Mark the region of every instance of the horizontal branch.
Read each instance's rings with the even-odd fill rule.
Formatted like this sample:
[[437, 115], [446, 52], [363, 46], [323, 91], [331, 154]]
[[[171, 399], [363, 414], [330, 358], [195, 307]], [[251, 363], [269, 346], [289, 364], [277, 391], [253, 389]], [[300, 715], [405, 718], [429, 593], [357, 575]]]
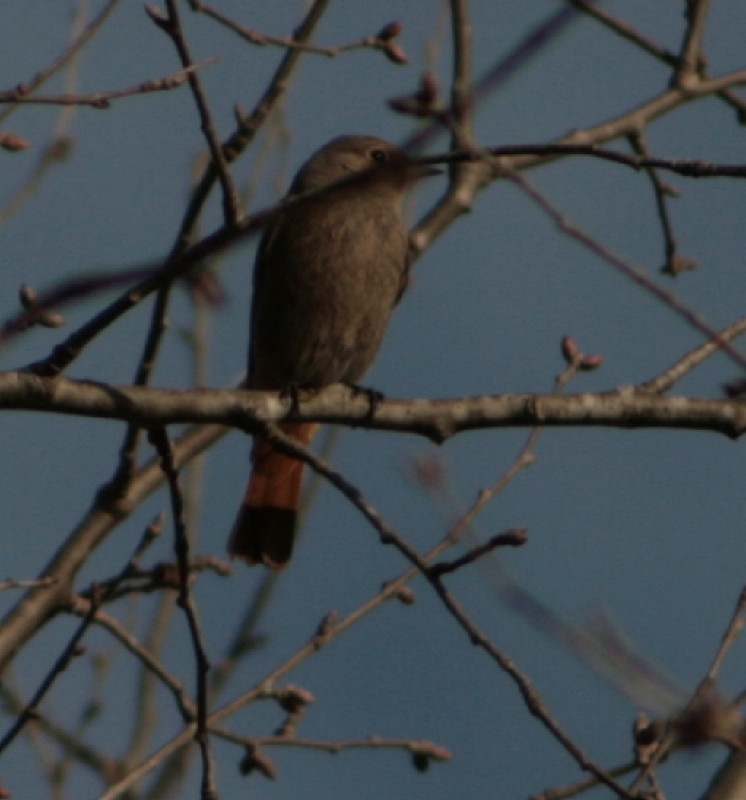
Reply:
[[710, 430], [735, 438], [746, 430], [746, 403], [737, 399], [710, 399], [653, 395], [630, 386], [606, 392], [565, 395], [529, 393], [433, 400], [385, 400], [376, 405], [372, 417], [369, 398], [338, 385], [302, 399], [294, 411], [291, 400], [275, 393], [238, 390], [171, 390], [71, 380], [63, 377], [47, 378], [27, 372], [0, 372], [0, 408], [114, 419], [147, 426], [183, 423], [218, 423], [252, 431], [257, 421], [266, 422], [289, 418], [381, 430], [414, 433], [441, 442], [461, 431], [494, 428], [545, 426], [601, 426], [623, 428], [660, 428]]

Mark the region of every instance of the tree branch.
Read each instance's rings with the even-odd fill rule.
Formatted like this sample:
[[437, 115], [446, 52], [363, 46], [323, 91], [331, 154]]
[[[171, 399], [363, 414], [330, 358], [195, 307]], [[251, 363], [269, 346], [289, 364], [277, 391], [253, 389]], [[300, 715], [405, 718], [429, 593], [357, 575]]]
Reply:
[[257, 429], [258, 424], [287, 419], [345, 425], [369, 429], [414, 433], [440, 443], [462, 431], [542, 425], [554, 427], [595, 426], [626, 428], [662, 428], [707, 430], [738, 438], [746, 429], [746, 404], [739, 400], [653, 395], [630, 386], [604, 392], [563, 395], [522, 393], [435, 400], [382, 400], [371, 418], [368, 398], [352, 394], [346, 386], [332, 386], [299, 403], [295, 412], [292, 401], [275, 393], [238, 390], [170, 390], [146, 387], [118, 386], [59, 377], [50, 379], [23, 372], [0, 373], [0, 408], [35, 411], [120, 420], [147, 426], [186, 423], [217, 423], [250, 431]]

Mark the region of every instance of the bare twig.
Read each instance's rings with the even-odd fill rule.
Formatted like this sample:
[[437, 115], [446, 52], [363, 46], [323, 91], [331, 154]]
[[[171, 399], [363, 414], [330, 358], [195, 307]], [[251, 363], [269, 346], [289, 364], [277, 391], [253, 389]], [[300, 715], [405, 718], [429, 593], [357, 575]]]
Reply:
[[[77, 762], [90, 768], [99, 776], [110, 777], [119, 773], [122, 765], [115, 759], [84, 742], [79, 736], [58, 724], [47, 716], [39, 715], [34, 717], [33, 728], [28, 729], [29, 734], [33, 735], [32, 731], [37, 728], [57, 742], [63, 747], [68, 756], [74, 758]], [[15, 691], [10, 688], [8, 680], [3, 680], [0, 684], [0, 697], [3, 703], [4, 711], [9, 714], [18, 715], [23, 712], [25, 705]]]
[[224, 223], [229, 226], [233, 225], [240, 219], [241, 210], [237, 192], [229, 172], [226, 160], [218, 139], [213, 120], [204, 91], [193, 67], [194, 63], [181, 26], [180, 17], [176, 0], [166, 0], [167, 16], [163, 17], [158, 11], [146, 5], [146, 10], [152, 19], [171, 39], [177, 51], [184, 70], [188, 72], [187, 77], [198, 112], [202, 129], [222, 190]]
[[53, 577], [45, 577], [47, 578], [21, 580], [15, 579], [10, 579], [0, 582], [0, 591], [5, 591], [10, 589], [23, 588], [22, 589], [49, 586], [55, 583], [56, 579]]
[[187, 723], [195, 720], [197, 716], [197, 708], [185, 690], [182, 682], [169, 672], [160, 661], [153, 657], [150, 651], [118, 620], [100, 609], [95, 608], [93, 603], [81, 596], [73, 598], [70, 611], [74, 614], [86, 618], [91, 615], [95, 624], [106, 630], [119, 641], [122, 646], [130, 652], [153, 674], [169, 689], [183, 718]]
[[498, 666], [511, 677], [519, 690], [528, 709], [577, 762], [582, 769], [588, 771], [627, 800], [634, 800], [631, 794], [585, 754], [551, 714], [527, 677], [508, 656], [491, 641], [466, 614], [457, 600], [446, 588], [440, 578], [432, 573], [423, 559], [381, 516], [358, 489], [332, 468], [274, 425], [263, 426], [262, 434], [274, 446], [308, 464], [315, 471], [322, 475], [350, 501], [378, 533], [382, 544], [392, 546], [425, 577], [446, 609], [464, 631], [473, 645], [483, 649]]
[[195, 657], [196, 671], [196, 691], [197, 701], [195, 739], [199, 747], [202, 758], [202, 785], [201, 796], [202, 800], [212, 800], [217, 797], [213, 759], [209, 743], [209, 734], [207, 724], [208, 709], [207, 676], [210, 667], [198, 618], [197, 611], [190, 592], [189, 546], [183, 512], [183, 499], [179, 483], [173, 448], [164, 428], [150, 428], [149, 439], [156, 450], [169, 488], [174, 526], [174, 545], [179, 571], [179, 594], [178, 603], [185, 613]]
[[[308, 201], [343, 184], [361, 178], [354, 176], [324, 187], [288, 198], [275, 206], [255, 214], [236, 225], [222, 227], [181, 254], [173, 256], [160, 265], [156, 263], [134, 268], [130, 274], [145, 276], [138, 284], [127, 291], [59, 344], [48, 357], [29, 368], [40, 374], [56, 375], [75, 360], [87, 344], [121, 316], [133, 308], [154, 291], [179, 277], [204, 260], [223, 251], [254, 234], [280, 211]], [[636, 168], [652, 166], [666, 168], [688, 176], [746, 176], [746, 168], [742, 165], [706, 165], [699, 162], [661, 160], [657, 159], [635, 160], [635, 157], [582, 145], [582, 154], [597, 156]], [[41, 293], [38, 306], [47, 310], [54, 299], [59, 306], [62, 299], [71, 299], [87, 289], [84, 282], [81, 290], [81, 279], [75, 279], [62, 291], [57, 289], [49, 298]], [[515, 155], [517, 151], [546, 155], [561, 153], [555, 144], [512, 148], [489, 148], [484, 151], [493, 156], [509, 153]], [[436, 156], [422, 159], [422, 163], [439, 163], [477, 159], [477, 154], [470, 152]], [[414, 240], [418, 253], [436, 231], [425, 231], [430, 224], [423, 222], [414, 234]], [[23, 314], [5, 323], [3, 331], [6, 338], [24, 327], [28, 318]], [[667, 296], [669, 305], [676, 310], [676, 300], [662, 289], [653, 290], [651, 283], [649, 289], [660, 297]], [[115, 284], [124, 280], [124, 272], [110, 278], [102, 277], [98, 286], [104, 286], [109, 279]], [[562, 154], [581, 154], [576, 145], [561, 145]], [[695, 327], [702, 325], [691, 312], [686, 312], [680, 307], [680, 313], [688, 314]], [[561, 225], [566, 223], [556, 210], [551, 216]], [[576, 228], [574, 235], [582, 238]], [[494, 167], [489, 165], [489, 170], [494, 174]], [[444, 216], [438, 224], [447, 222]], [[546, 205], [545, 209], [548, 213], [551, 207]], [[650, 283], [646, 278], [641, 284]], [[739, 363], [739, 356], [732, 356]]]
[[743, 718], [738, 711], [738, 701], [727, 704], [721, 702], [714, 691], [715, 680], [729, 651], [744, 628], [744, 615], [746, 611], [746, 589], [743, 589], [709, 668], [684, 709], [670, 720], [658, 743], [631, 788], [635, 790], [653, 775], [655, 769], [672, 751], [680, 746], [695, 746], [714, 739], [724, 741], [742, 751]]
[[[326, 626], [324, 637], [314, 636], [307, 644], [263, 678], [252, 688], [213, 712], [208, 719], [208, 725], [212, 728], [248, 704], [273, 695], [273, 688], [278, 681], [352, 626], [389, 600], [396, 597], [419, 572], [416, 568], [410, 567], [397, 578], [389, 582], [375, 595], [362, 605], [342, 619], [335, 620]], [[165, 745], [145, 759], [106, 791], [96, 800], [114, 800], [145, 775], [184, 747], [194, 736], [195, 725], [191, 724]], [[446, 541], [440, 543], [421, 559], [426, 565], [440, 555], [451, 543]]]
[[111, 101], [125, 97], [141, 94], [172, 90], [181, 86], [189, 79], [190, 74], [216, 61], [216, 57], [196, 64], [192, 64], [176, 73], [160, 78], [148, 80], [127, 88], [83, 94], [36, 95], [28, 94], [29, 88], [23, 85], [11, 90], [0, 91], [0, 103], [62, 105], [68, 105], [89, 106], [96, 109], [108, 109], [111, 105]]
[[[65, 608], [71, 595], [74, 577], [106, 535], [165, 480], [158, 462], [151, 462], [140, 469], [128, 486], [126, 493], [112, 498], [103, 488], [92, 505], [42, 571], [41, 576], [53, 579], [31, 590], [11, 610], [0, 623], [0, 670], [5, 667], [20, 648], [57, 612]], [[180, 465], [213, 444], [228, 431], [224, 426], [206, 425], [187, 432], [175, 444], [176, 464]]]
[[[223, 158], [227, 164], [232, 163], [248, 146], [253, 140], [257, 132], [286, 92], [302, 54], [300, 50], [288, 50], [251, 114], [237, 113], [238, 128], [222, 145]], [[193, 237], [194, 227], [205, 202], [218, 175], [214, 163], [210, 162], [196, 186], [185, 213], [171, 252], [172, 257], [179, 255], [188, 247]], [[309, 39], [329, 5], [330, 0], [313, 0], [309, 9], [293, 36], [293, 40], [303, 44]]]
[[[685, 177], [696, 178], [746, 178], [746, 167], [742, 164], [720, 164], [692, 159], [669, 159], [657, 157], [635, 155], [607, 148], [594, 144], [577, 144], [566, 142], [539, 144], [504, 145], [482, 148], [478, 151], [471, 150], [432, 155], [421, 159], [422, 163], [429, 164], [457, 163], [467, 161], [483, 160], [485, 155], [497, 158], [509, 158], [520, 159], [519, 164], [521, 169], [537, 166], [539, 162], [527, 161], [523, 157], [537, 157], [542, 163], [559, 157], [574, 156], [585, 156], [613, 162], [636, 170], [662, 169]], [[624, 135], [634, 134], [634, 131], [623, 131]], [[508, 165], [502, 165], [501, 172], [508, 169]]]
[[366, 36], [361, 39], [331, 47], [300, 41], [294, 37], [284, 36], [271, 36], [243, 25], [202, 0], [188, 0], [193, 9], [213, 19], [240, 36], [243, 40], [260, 47], [271, 45], [288, 50], [301, 50], [305, 52], [334, 58], [350, 51], [365, 48], [382, 51], [389, 60], [397, 64], [407, 64], [407, 56], [395, 40], [401, 30], [401, 23], [393, 22], [386, 25], [374, 36]]
[[[121, 0], [109, 0], [86, 27], [66, 49], [46, 67], [36, 73], [33, 79], [20, 87], [24, 95], [28, 96], [47, 81], [50, 77], [58, 71], [86, 45], [94, 35], [100, 31], [104, 24]], [[18, 106], [14, 105], [0, 113], [0, 124], [4, 121]]]
[[0, 753], [2, 753], [21, 731], [27, 722], [36, 716], [39, 705], [58, 677], [69, 665], [73, 658], [80, 654], [79, 645], [83, 637], [93, 621], [97, 607], [97, 600], [90, 602], [89, 614], [83, 619], [63, 650], [57, 658], [31, 699], [16, 719], [14, 723], [0, 740]]
[[[601, 4], [590, 0], [565, 0], [571, 5], [599, 22], [622, 38], [634, 44], [643, 51], [672, 67], [676, 68], [679, 62], [680, 55], [665, 48], [636, 29], [632, 25], [608, 12]], [[720, 90], [717, 94], [737, 112], [741, 122], [746, 114], [746, 103], [733, 91], [727, 88]], [[701, 62], [696, 66], [702, 76], [706, 78], [706, 73]]]
[[562, 231], [581, 244], [626, 277], [642, 288], [687, 322], [690, 326], [706, 336], [708, 340], [716, 342], [719, 348], [746, 373], [746, 357], [737, 350], [728, 342], [719, 338], [718, 332], [671, 292], [656, 284], [652, 278], [639, 268], [618, 256], [592, 238], [564, 216], [544, 195], [540, 193], [524, 179], [515, 175], [511, 175], [507, 178], [519, 187], [547, 214]]
[[746, 613], [746, 587], [741, 592], [730, 620], [717, 651], [701, 685], [704, 689], [713, 684], [721, 670], [726, 657], [739, 635], [744, 631], [744, 617]]
[[[715, 78], [701, 79], [695, 87], [670, 88], [614, 118], [588, 128], [575, 130], [559, 139], [555, 145], [574, 147], [580, 146], [598, 151], [601, 143], [644, 129], [651, 122], [674, 109], [699, 98], [746, 82], [746, 70], [738, 70]], [[519, 155], [514, 149], [488, 148], [494, 156], [512, 156], [509, 160], [500, 162], [500, 171], [496, 172], [493, 164], [485, 162], [471, 197], [459, 197], [457, 202], [440, 201], [418, 224], [411, 235], [416, 255], [424, 250], [460, 215], [469, 207], [477, 193], [485, 188], [498, 176], [508, 172], [513, 173], [534, 167], [541, 163], [537, 156], [551, 154], [540, 145], [539, 149], [530, 148], [534, 155]], [[746, 169], [741, 165], [720, 165], [714, 171], [700, 162], [682, 161], [658, 163], [657, 159], [638, 164], [638, 168], [657, 167], [693, 177], [716, 176], [745, 177]], [[426, 130], [426, 138], [442, 124], [440, 117], [436, 114], [436, 122]], [[623, 163], [625, 159], [624, 154], [616, 154], [609, 159]], [[474, 159], [475, 153], [459, 154], [458, 159]], [[631, 167], [636, 157], [626, 155], [627, 164]], [[419, 134], [415, 141], [421, 140]], [[607, 150], [602, 157], [607, 157]]]
[[407, 751], [414, 757], [423, 757], [429, 760], [444, 762], [450, 760], [452, 754], [447, 748], [429, 741], [405, 739], [387, 739], [376, 736], [370, 736], [362, 739], [333, 742], [292, 736], [273, 736], [251, 737], [238, 734], [227, 728], [217, 725], [210, 728], [213, 734], [223, 739], [245, 746], [294, 748], [323, 751], [332, 754], [336, 754], [349, 750], [393, 749]]
[[728, 342], [743, 334], [746, 330], [746, 317], [744, 317], [718, 332], [717, 337], [710, 340], [692, 350], [659, 375], [650, 380], [638, 385], [639, 391], [661, 394], [674, 386], [679, 380], [712, 355], [720, 350], [719, 341]]
[[[696, 266], [696, 261], [684, 257], [679, 254], [675, 235], [668, 208], [668, 198], [676, 195], [675, 190], [661, 180], [655, 168], [649, 166], [646, 170], [652, 184], [658, 213], [664, 238], [665, 262], [660, 271], [673, 276]], [[649, 157], [645, 138], [642, 132], [632, 133], [628, 138], [634, 150], [641, 158], [645, 159]]]
[[[597, 787], [601, 783], [597, 777], [592, 777], [566, 786], [553, 788], [543, 792], [531, 796], [528, 800], [567, 800], [582, 794], [590, 789]], [[621, 777], [634, 771], [637, 767], [637, 762], [631, 762], [608, 770], [608, 774], [615, 778]]]
[[[26, 180], [12, 195], [0, 210], [0, 224], [4, 223], [17, 212], [34, 194], [50, 171], [52, 167], [65, 162], [69, 158], [73, 145], [73, 140], [66, 134], [58, 129], [52, 136], [49, 144], [42, 148], [35, 164]], [[0, 330], [0, 342], [4, 335]], [[64, 116], [61, 112], [60, 117]]]
[[703, 45], [704, 30], [711, 0], [687, 0], [687, 24], [674, 78], [675, 84], [683, 88], [697, 83], [704, 64]]
[[294, 37], [273, 36], [263, 33], [237, 22], [202, 0], [190, 0], [190, 4], [195, 11], [202, 13], [223, 25], [250, 43], [259, 46], [273, 45], [289, 50], [300, 50], [307, 53], [322, 55], [333, 58], [356, 49], [373, 49], [383, 52], [393, 63], [404, 64], [408, 61], [405, 53], [395, 40], [402, 27], [399, 23], [389, 23], [376, 35], [361, 38], [345, 44], [334, 46], [321, 46], [298, 40]]
[[[475, 107], [517, 70], [537, 55], [564, 30], [569, 23], [580, 16], [574, 10], [563, 9], [550, 15], [535, 27], [471, 86], [471, 58], [465, 56], [465, 38], [469, 33], [453, 29], [455, 55], [453, 73], [452, 102], [468, 102], [470, 107], [459, 112], [462, 121], [467, 118], [463, 114], [472, 115]], [[413, 260], [417, 258], [453, 220], [470, 209], [477, 194], [494, 179], [494, 175], [482, 165], [477, 168], [457, 171], [444, 194], [425, 215], [412, 232], [411, 239]], [[453, 118], [449, 110], [444, 118], [443, 113], [435, 113], [424, 129], [419, 130], [404, 143], [404, 148], [418, 152], [441, 131], [444, 123]], [[450, 6], [452, 21], [466, 15], [462, 4], [455, 3]]]
[[512, 530], [493, 536], [486, 542], [475, 545], [463, 555], [450, 561], [444, 561], [438, 562], [429, 568], [430, 575], [437, 577], [454, 572], [476, 561], [499, 547], [513, 547], [522, 546], [527, 540], [527, 531], [523, 529], [512, 529]]

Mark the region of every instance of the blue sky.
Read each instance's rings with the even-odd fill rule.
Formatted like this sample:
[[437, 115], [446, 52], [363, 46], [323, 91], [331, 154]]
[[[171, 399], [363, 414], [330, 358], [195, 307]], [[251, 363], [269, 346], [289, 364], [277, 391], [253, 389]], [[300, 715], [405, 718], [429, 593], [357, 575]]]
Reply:
[[[689, 692], [703, 676], [743, 584], [743, 445], [708, 432], [547, 430], [537, 446], [537, 461], [486, 509], [476, 527], [484, 537], [513, 526], [530, 529], [526, 547], [499, 553], [501, 562], [525, 589], [571, 622], [605, 611], [649, 660]], [[577, 377], [569, 391], [605, 390], [650, 379], [702, 340], [686, 323], [559, 231], [520, 191], [504, 182], [493, 184], [421, 259], [367, 383], [391, 397], [447, 397], [547, 390], [563, 367], [558, 344], [565, 333], [604, 358], [603, 369]], [[280, 776], [276, 782], [238, 776], [239, 748], [216, 741], [221, 795], [255, 792], [266, 798], [347, 796], [429, 798], [521, 797], [581, 778], [576, 766], [525, 708], [514, 686], [460, 631], [422, 581], [415, 581], [416, 605], [387, 604], [288, 677], [317, 696], [300, 732], [333, 742], [370, 735], [431, 740], [453, 750], [453, 760], [419, 775], [399, 752], [327, 754], [273, 749]], [[77, 109], [66, 123], [73, 151], [2, 229], [4, 317], [14, 312], [19, 283], [43, 288], [72, 273], [129, 266], [167, 253], [181, 219], [194, 159], [205, 149], [190, 94], [183, 89], [116, 101], [109, 110]], [[281, 111], [233, 172], [239, 185], [249, 176], [255, 189], [251, 209], [272, 203], [308, 154], [339, 133], [371, 133], [398, 142], [411, 133], [411, 121], [388, 110], [386, 99], [414, 91], [423, 69], [433, 69], [447, 88], [451, 60], [446, 11], [439, 2], [334, 3], [315, 37], [320, 44], [350, 42], [400, 18], [410, 65], [397, 67], [373, 51], [356, 51], [337, 59], [307, 56]], [[659, 274], [664, 248], [648, 179], [616, 165], [570, 158], [527, 175], [579, 227], [662, 282], [713, 326], [724, 326], [744, 313], [742, 183], [668, 178], [682, 193], [670, 206], [680, 248], [700, 266], [672, 282]], [[670, 75], [665, 67], [588, 19], [581, 19], [483, 102], [477, 113], [476, 136], [487, 145], [545, 141], [614, 117], [664, 90]], [[7, 411], [0, 416], [5, 468], [0, 494], [3, 516], [0, 556], [10, 577], [33, 577], [86, 510], [96, 488], [114, 469], [121, 424]], [[326, 612], [350, 613], [405, 567], [332, 487], [316, 494], [295, 559], [282, 576], [260, 627], [268, 644], [241, 667], [222, 699], [248, 687], [304, 644]], [[528, 431], [491, 431], [460, 435], [439, 448], [415, 437], [344, 430], [330, 458], [410, 541], [423, 550], [441, 538], [448, 520], [404, 474], [412, 457], [437, 457], [447, 465], [455, 504], [464, 507], [512, 463]], [[482, 571], [471, 568], [448, 582], [482, 629], [525, 670], [558, 719], [596, 761], [608, 767], [629, 760], [631, 719], [642, 709], [502, 605]], [[136, 4], [124, 2], [106, 29], [81, 55], [77, 91], [126, 87], [179, 69], [173, 47]], [[206, 19], [182, 12], [195, 59], [221, 58], [201, 73], [221, 137], [232, 131], [234, 104], [251, 109], [282, 54], [279, 49], [250, 47]], [[72, 4], [27, 0], [0, 10], [2, 87], [11, 87], [29, 78], [66, 45]], [[656, 156], [743, 162], [743, 134], [725, 104], [711, 98], [679, 109], [646, 132]], [[225, 387], [242, 372], [246, 348], [253, 242], [233, 251], [219, 266], [226, 300], [209, 319], [209, 386]], [[248, 441], [234, 432], [209, 452], [197, 524], [199, 552], [221, 554], [247, 474]], [[555, 0], [473, 1], [475, 72], [481, 74], [560, 4]], [[237, 566], [229, 580], [205, 575], [194, 587], [212, 660], [217, 661], [263, 573]], [[69, 376], [128, 384], [132, 376], [149, 316], [143, 307], [111, 327], [72, 367]], [[30, 106], [2, 124], [32, 142], [24, 154], [3, 154], [3, 199], [22, 184], [61, 117], [59, 108]], [[111, 535], [79, 577], [79, 589], [120, 569], [152, 515], [169, 504], [160, 491]], [[746, 9], [736, 0], [714, 3], [706, 46], [712, 75], [740, 68]], [[681, 2], [622, 0], [603, 4], [664, 46], [677, 49], [682, 33]], [[119, 652], [100, 688], [107, 710], [89, 735], [126, 742], [129, 733], [118, 719], [132, 704], [132, 663]], [[188, 388], [194, 375], [181, 330], [193, 324], [193, 310], [179, 290], [155, 384]], [[218, 7], [257, 30], [286, 35], [298, 21], [303, 3], [221, 1]], [[671, 797], [699, 791], [725, 751], [714, 747], [674, 758], [661, 771]], [[17, 661], [15, 680], [30, 693], [73, 627], [55, 619]], [[7, 787], [42, 797], [38, 752], [18, 741], [0, 766]], [[737, 369], [720, 355], [686, 378], [676, 392], [715, 397]], [[61, 333], [36, 328], [1, 352], [3, 370], [46, 356]], [[87, 663], [61, 677], [48, 701], [50, 712], [70, 717], [91, 680]], [[276, 709], [265, 704], [238, 713], [229, 723], [242, 733], [267, 734], [280, 721]], [[175, 620], [166, 661], [191, 686], [192, 672], [185, 623]], [[723, 669], [723, 692], [740, 692], [745, 656], [737, 644]], [[70, 796], [95, 797], [100, 782], [80, 767], [73, 773]], [[438, 177], [413, 199], [413, 222], [446, 187]], [[157, 741], [164, 742], [180, 728], [165, 692]], [[94, 314], [101, 300], [89, 300], [65, 312], [71, 328]], [[105, 634], [92, 632], [89, 647], [108, 654], [116, 649]], [[204, 233], [220, 224], [220, 205], [213, 201], [203, 222]], [[170, 536], [164, 536], [149, 557], [169, 559]], [[150, 600], [114, 610], [128, 620]], [[8, 609], [18, 596], [6, 593], [0, 600]], [[63, 91], [59, 76], [44, 91]]]

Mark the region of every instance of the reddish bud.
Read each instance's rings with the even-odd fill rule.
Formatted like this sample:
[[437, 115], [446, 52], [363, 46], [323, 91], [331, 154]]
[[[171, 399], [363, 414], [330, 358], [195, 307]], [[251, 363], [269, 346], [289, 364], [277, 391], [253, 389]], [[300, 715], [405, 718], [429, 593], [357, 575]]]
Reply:
[[732, 399], [736, 399], [746, 394], [746, 379], [737, 379], [723, 385], [723, 390], [728, 397]]
[[577, 343], [569, 336], [562, 337], [561, 346], [561, 352], [566, 361], [570, 365], [574, 365], [582, 355]]
[[0, 147], [9, 152], [16, 152], [25, 149], [30, 146], [30, 142], [27, 140], [17, 135], [10, 132], [0, 132]]
[[403, 23], [400, 21], [392, 21], [384, 26], [375, 37], [380, 40], [388, 42], [398, 36], [401, 32], [403, 28]]
[[412, 589], [408, 586], [404, 586], [398, 590], [394, 596], [402, 603], [406, 605], [413, 605], [416, 601], [416, 596]]
[[267, 756], [255, 747], [248, 747], [244, 757], [240, 763], [239, 768], [242, 775], [247, 775], [256, 770], [266, 777], [273, 780], [276, 778], [277, 772], [275, 765]]
[[431, 117], [437, 114], [437, 102], [439, 94], [439, 88], [435, 78], [431, 73], [427, 72], [422, 75], [419, 88], [414, 94], [394, 98], [389, 101], [389, 106], [395, 111], [418, 117]]
[[32, 308], [36, 305], [38, 297], [37, 291], [31, 287], [25, 284], [22, 284], [19, 289], [19, 300], [24, 309], [28, 310]]
[[293, 685], [289, 685], [275, 694], [277, 700], [283, 710], [289, 713], [295, 713], [305, 706], [314, 703], [316, 700], [315, 696], [309, 691], [300, 687]]
[[415, 481], [421, 485], [432, 488], [437, 488], [445, 485], [447, 478], [447, 467], [441, 458], [433, 453], [411, 458], [409, 469], [411, 475]]
[[695, 269], [698, 265], [696, 259], [684, 257], [675, 252], [661, 268], [661, 272], [675, 277], [683, 272]]
[[424, 72], [420, 81], [420, 87], [417, 96], [420, 101], [424, 105], [431, 106], [436, 103], [439, 95], [439, 85], [434, 75], [430, 72]]
[[189, 288], [194, 302], [200, 305], [210, 307], [217, 307], [225, 302], [225, 294], [216, 274], [210, 270], [204, 269], [187, 278]]
[[579, 364], [579, 368], [583, 371], [593, 371], [602, 365], [603, 361], [603, 357], [600, 355], [593, 355], [589, 356], [583, 356]]
[[62, 315], [57, 312], [49, 311], [45, 311], [40, 314], [38, 318], [38, 323], [44, 327], [51, 328], [57, 328], [66, 325], [66, 320]]
[[384, 52], [387, 58], [394, 63], [399, 64], [407, 64], [409, 59], [402, 47], [400, 47], [396, 42], [387, 42], [384, 48]]
[[168, 18], [163, 11], [159, 8], [150, 4], [146, 4], [144, 8], [146, 12], [153, 22], [160, 26], [164, 25], [168, 22]]

